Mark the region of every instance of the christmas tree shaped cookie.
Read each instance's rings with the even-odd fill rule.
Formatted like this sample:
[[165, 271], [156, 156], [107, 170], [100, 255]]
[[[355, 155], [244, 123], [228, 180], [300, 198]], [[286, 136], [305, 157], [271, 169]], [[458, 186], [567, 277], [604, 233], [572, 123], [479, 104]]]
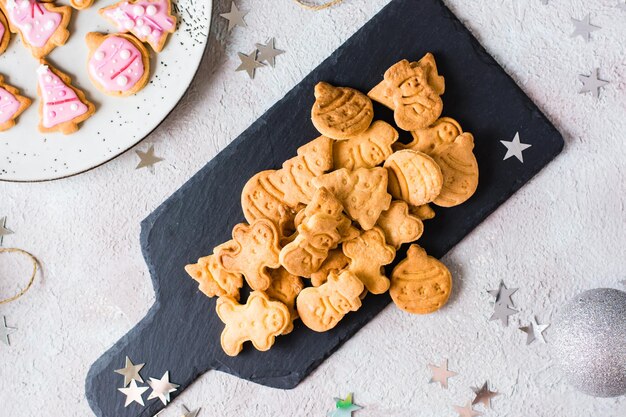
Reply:
[[144, 0], [128, 1], [124, 0], [105, 8], [100, 9], [99, 13], [112, 24], [121, 32], [128, 32], [133, 34], [140, 40], [149, 44], [156, 52], [160, 52], [163, 48], [169, 34], [175, 32], [176, 28], [176, 19], [172, 14], [170, 0]]
[[44, 132], [60, 132], [66, 134], [77, 132], [80, 123], [88, 119], [95, 111], [95, 106], [87, 100], [83, 92], [71, 85], [71, 77], [51, 67], [45, 60], [41, 60], [41, 64], [37, 71], [38, 77], [38, 94], [41, 98], [40, 105], [40, 118], [39, 131]]
[[10, 37], [10, 32], [8, 27], [8, 23], [4, 15], [0, 10], [0, 55], [7, 49], [9, 43]]
[[0, 132], [8, 130], [16, 124], [15, 120], [24, 110], [30, 106], [31, 100], [18, 94], [19, 90], [11, 86], [4, 83], [4, 77], [0, 74]]
[[0, 8], [7, 18], [10, 31], [20, 35], [23, 43], [31, 52], [34, 57], [42, 58], [49, 54], [55, 47], [65, 44], [69, 36], [68, 26], [71, 15], [71, 8], [67, 6], [56, 6], [50, 2], [42, 2], [35, 0], [0, 0]]

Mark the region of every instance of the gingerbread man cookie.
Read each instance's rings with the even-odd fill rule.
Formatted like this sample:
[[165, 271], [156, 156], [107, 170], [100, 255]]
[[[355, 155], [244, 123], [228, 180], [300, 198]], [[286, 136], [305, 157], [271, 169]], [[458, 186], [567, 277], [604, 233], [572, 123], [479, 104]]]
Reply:
[[315, 102], [311, 112], [312, 123], [322, 135], [338, 140], [345, 140], [365, 132], [371, 124], [374, 115], [372, 102], [366, 95], [354, 89], [346, 87], [336, 87], [324, 82], [320, 82], [315, 87]]
[[339, 199], [349, 217], [358, 222], [364, 230], [369, 230], [376, 224], [381, 212], [388, 209], [391, 202], [391, 196], [387, 191], [387, 171], [383, 168], [378, 167], [373, 169], [362, 168], [351, 172], [344, 168], [323, 175], [314, 179], [313, 184], [318, 187], [325, 187]]
[[79, 124], [91, 117], [95, 112], [95, 105], [87, 100], [83, 92], [71, 85], [71, 78], [67, 75], [49, 65], [45, 60], [41, 60], [37, 71], [38, 79], [38, 94], [41, 98], [39, 110], [40, 116], [39, 130], [44, 133], [53, 132], [60, 132], [64, 134], [70, 134], [76, 132], [79, 128]]
[[172, 6], [170, 0], [123, 0], [117, 3], [99, 10], [100, 15], [114, 25], [120, 32], [131, 33], [141, 41], [149, 44], [155, 52], [161, 52], [164, 46], [169, 34], [174, 33], [176, 29], [176, 19], [172, 14], [171, 10]]
[[9, 30], [15, 34], [19, 34], [25, 47], [29, 49], [34, 57], [39, 59], [48, 55], [53, 49], [66, 43], [69, 36], [68, 25], [70, 21], [72, 10], [69, 6], [56, 6], [50, 2], [44, 2], [37, 0], [0, 0], [0, 8], [6, 17], [8, 22]]
[[451, 293], [452, 283], [451, 274], [444, 264], [434, 258], [427, 255], [424, 249], [413, 243], [407, 253], [407, 258], [401, 261], [394, 269], [391, 276], [390, 294], [395, 304], [404, 311], [416, 314], [428, 314], [440, 309], [447, 301]]
[[10, 32], [7, 20], [0, 9], [0, 55], [7, 49], [10, 39]]
[[90, 31], [86, 36], [86, 42], [89, 49], [88, 68], [89, 76], [92, 82], [98, 89], [106, 94], [119, 97], [125, 97], [137, 93], [148, 83], [150, 72], [150, 64], [149, 53], [145, 46], [133, 36], [125, 34], [116, 34], [106, 35]]
[[185, 270], [192, 278], [198, 282], [200, 291], [210, 298], [216, 296], [230, 296], [239, 301], [240, 294], [239, 291], [243, 284], [243, 279], [241, 274], [237, 273], [231, 273], [220, 267], [214, 255], [200, 258], [196, 264], [192, 264], [185, 266]]
[[454, 142], [445, 147], [438, 152], [433, 154], [434, 161], [438, 164], [441, 169], [443, 177], [443, 185], [440, 194], [433, 201], [434, 204], [444, 207], [451, 207], [459, 205], [468, 200], [475, 192], [478, 186], [479, 174], [478, 164], [473, 152], [474, 140], [472, 134], [465, 132], [454, 139]]
[[328, 255], [317, 271], [311, 274], [311, 283], [314, 287], [318, 287], [325, 283], [330, 273], [338, 274], [349, 266], [350, 260], [343, 252], [341, 248], [340, 248], [329, 251]]
[[372, 168], [382, 163], [393, 153], [392, 144], [397, 141], [399, 134], [392, 126], [383, 121], [375, 121], [366, 131], [347, 140], [338, 141], [334, 144], [333, 149], [334, 169], [345, 168], [352, 171], [361, 168]]
[[424, 57], [417, 62], [410, 63], [406, 60], [402, 60], [391, 67], [384, 73], [384, 80], [367, 94], [370, 98], [394, 110], [394, 118], [396, 123], [401, 129], [409, 131], [426, 128], [436, 121], [443, 109], [443, 103], [440, 96], [444, 93], [445, 87], [444, 78], [438, 74], [437, 68], [434, 57], [431, 53], [427, 53]]
[[406, 202], [402, 201], [392, 201], [389, 210], [382, 212], [376, 225], [381, 228], [385, 236], [386, 242], [397, 249], [404, 243], [414, 242], [420, 238], [424, 229], [422, 220], [418, 217], [414, 216], [409, 213], [409, 208]]
[[384, 234], [380, 228], [376, 227], [372, 229], [364, 232], [358, 238], [348, 241], [343, 244], [343, 253], [351, 260], [349, 270], [355, 274], [363, 283], [368, 291], [374, 294], [381, 294], [385, 292], [389, 289], [390, 281], [381, 271], [381, 267], [390, 263], [394, 260], [396, 251], [394, 247], [386, 244], [385, 238]]
[[290, 325], [291, 319], [287, 306], [279, 301], [270, 301], [267, 295], [260, 291], [252, 291], [245, 305], [239, 304], [234, 298], [226, 296], [218, 298], [216, 305], [217, 314], [225, 325], [221, 338], [221, 344], [225, 353], [230, 356], [236, 356], [241, 352], [244, 342], [251, 341], [255, 348], [260, 351], [268, 351], [275, 342], [275, 337], [284, 333], [285, 329]]
[[19, 90], [9, 85], [4, 82], [4, 77], [0, 74], [0, 132], [5, 131], [11, 128], [16, 124], [16, 120], [23, 111], [30, 106], [31, 100], [19, 94]]
[[389, 171], [389, 191], [392, 196], [398, 199], [401, 199], [412, 205], [417, 206], [423, 205], [433, 201], [440, 194], [443, 183], [443, 176], [440, 168], [434, 160], [429, 156], [423, 153], [411, 150], [402, 150], [394, 153], [386, 160], [384, 166]]
[[317, 332], [324, 332], [334, 328], [345, 315], [351, 311], [357, 311], [361, 306], [361, 300], [359, 296], [363, 291], [364, 285], [356, 275], [350, 271], [345, 271], [338, 275], [330, 272], [327, 282], [318, 287], [310, 287], [302, 290], [297, 299], [297, 308], [301, 319], [307, 327]]
[[264, 291], [271, 285], [271, 276], [266, 269], [270, 268], [274, 269], [280, 267], [279, 258], [280, 248], [278, 244], [279, 235], [275, 225], [267, 219], [258, 219], [250, 225], [242, 223], [235, 226], [232, 232], [233, 239], [215, 248], [215, 253], [218, 264], [228, 272], [243, 274], [249, 286], [254, 290]]
[[305, 217], [301, 224], [297, 227], [298, 234], [292, 242], [283, 247], [280, 253], [280, 260], [282, 266], [292, 274], [307, 277], [317, 271], [327, 256], [329, 251], [333, 249], [353, 231], [350, 219], [343, 215], [343, 207], [333, 194], [322, 186], [316, 192], [311, 202], [304, 211]]
[[282, 334], [289, 334], [293, 329], [293, 321], [299, 317], [297, 310], [295, 306], [296, 298], [304, 287], [301, 277], [291, 274], [283, 268], [279, 268], [270, 271], [272, 282], [270, 286], [265, 292], [272, 300], [280, 301], [287, 306], [291, 317], [290, 324], [287, 326]]
[[395, 144], [400, 149], [410, 149], [425, 153], [431, 156], [452, 143], [456, 137], [463, 133], [461, 126], [457, 121], [449, 117], [441, 117], [435, 121], [432, 125], [424, 129], [415, 130], [410, 132], [414, 140], [407, 144]]

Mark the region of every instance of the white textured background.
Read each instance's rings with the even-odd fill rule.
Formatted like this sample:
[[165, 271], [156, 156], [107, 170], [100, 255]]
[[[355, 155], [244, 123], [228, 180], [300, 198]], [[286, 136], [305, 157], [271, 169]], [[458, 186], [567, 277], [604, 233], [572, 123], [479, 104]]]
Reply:
[[[456, 289], [450, 304], [438, 314], [422, 317], [408, 315], [390, 306], [294, 390], [284, 391], [262, 387], [219, 372], [210, 372], [175, 400], [161, 416], [179, 417], [181, 404], [204, 408], [199, 416], [322, 416], [333, 407], [332, 397], [354, 391], [357, 403], [367, 407], [354, 416], [435, 417], [456, 416], [452, 404], [465, 404], [473, 396], [469, 387], [488, 381], [500, 393], [485, 416], [591, 416], [614, 417], [626, 415], [626, 399], [596, 399], [573, 392], [558, 375], [546, 345], [525, 345], [525, 334], [515, 328], [536, 314], [540, 322], [550, 322], [564, 300], [585, 289], [606, 286], [620, 288], [619, 281], [626, 278], [624, 247], [626, 240], [626, 56], [626, 13], [615, 8], [616, 0], [552, 0], [545, 6], [538, 0], [506, 0], [476, 1], [449, 0], [445, 1], [565, 135], [565, 152], [481, 225], [444, 259], [454, 273]], [[225, 33], [226, 22], [216, 15], [229, 9], [229, 1], [217, 0], [209, 50], [191, 90], [170, 117], [138, 149], [154, 144], [157, 154], [167, 159], [154, 170], [133, 170], [138, 160], [133, 150], [98, 169], [70, 179], [40, 184], [0, 184], [0, 216], [7, 215], [15, 235], [5, 238], [5, 246], [21, 247], [34, 253], [43, 264], [44, 276], [21, 301], [0, 307], [10, 326], [18, 327], [11, 349], [0, 344], [0, 416], [90, 416], [84, 393], [84, 379], [89, 365], [142, 318], [153, 301], [153, 292], [139, 246], [139, 222], [377, 12], [388, 0], [349, 0], [334, 9], [316, 13], [302, 10], [287, 0], [238, 0], [249, 26]], [[260, 69], [254, 82], [235, 72], [237, 51], [248, 52], [271, 35], [287, 53], [277, 58], [277, 69]], [[520, 289], [514, 298], [520, 311], [507, 329], [487, 320], [492, 310], [486, 290], [496, 287], [500, 279]], [[589, 74], [594, 67], [600, 67], [600, 76], [612, 83], [602, 90], [600, 100], [579, 93], [578, 74]], [[460, 375], [450, 380], [449, 391], [429, 383], [428, 363], [440, 363], [445, 357]], [[568, 37], [573, 29], [570, 17], [583, 18], [588, 11], [602, 30], [594, 32], [590, 43]], [[1, 257], [0, 274], [4, 294], [20, 278], [8, 272], [16, 264]]]

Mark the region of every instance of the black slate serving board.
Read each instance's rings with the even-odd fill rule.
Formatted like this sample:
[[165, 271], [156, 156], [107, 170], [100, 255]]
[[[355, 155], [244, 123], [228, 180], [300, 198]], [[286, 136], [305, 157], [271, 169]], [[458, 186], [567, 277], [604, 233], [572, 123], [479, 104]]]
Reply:
[[[441, 257], [559, 153], [563, 146], [562, 137], [539, 110], [467, 30], [439, 0], [394, 0], [193, 177], [179, 190], [142, 222], [141, 244], [156, 293], [156, 300], [146, 317], [93, 365], [87, 375], [86, 396], [95, 414], [104, 417], [152, 416], [163, 407], [159, 400], [150, 400], [144, 409], [135, 403], [124, 409], [124, 396], [117, 391], [124, 379], [112, 371], [123, 366], [126, 354], [136, 363], [147, 362], [141, 376], [159, 378], [169, 369], [171, 381], [181, 385], [173, 398], [208, 370], [220, 370], [260, 384], [283, 389], [293, 388], [390, 302], [389, 296], [367, 296], [361, 310], [348, 315], [334, 330], [321, 334], [308, 330], [298, 322], [293, 333], [279, 338], [270, 352], [258, 352], [247, 343], [240, 356], [230, 358], [222, 352], [219, 341], [223, 325], [214, 312], [215, 301], [199, 293], [196, 283], [186, 275], [183, 266], [210, 253], [213, 247], [229, 239], [232, 227], [243, 220], [240, 204], [240, 192], [248, 178], [262, 170], [280, 167], [283, 161], [295, 155], [297, 147], [318, 136], [310, 121], [314, 84], [322, 80], [367, 91], [381, 80], [385, 70], [400, 59], [416, 60], [429, 51], [435, 54], [440, 74], [445, 76], [444, 115], [453, 117], [476, 138], [475, 153], [479, 162], [481, 178], [477, 193], [466, 203], [454, 209], [436, 209], [437, 217], [426, 223], [424, 237], [419, 241], [432, 256]], [[512, 140], [516, 132], [532, 147], [524, 151], [524, 164], [514, 158], [503, 160], [506, 150], [499, 140]], [[393, 122], [391, 112], [378, 106], [375, 110], [377, 118]], [[404, 258], [404, 247], [396, 259]]]

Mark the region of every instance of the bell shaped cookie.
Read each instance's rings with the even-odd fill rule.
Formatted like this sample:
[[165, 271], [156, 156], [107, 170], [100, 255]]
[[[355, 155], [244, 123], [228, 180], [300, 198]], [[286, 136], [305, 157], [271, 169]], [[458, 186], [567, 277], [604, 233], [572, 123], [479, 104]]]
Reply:
[[366, 131], [372, 122], [374, 113], [371, 100], [364, 94], [354, 89], [346, 87], [336, 87], [324, 82], [320, 82], [315, 87], [315, 101], [311, 113], [312, 122], [318, 131], [323, 135], [336, 140], [344, 140], [360, 134]]

